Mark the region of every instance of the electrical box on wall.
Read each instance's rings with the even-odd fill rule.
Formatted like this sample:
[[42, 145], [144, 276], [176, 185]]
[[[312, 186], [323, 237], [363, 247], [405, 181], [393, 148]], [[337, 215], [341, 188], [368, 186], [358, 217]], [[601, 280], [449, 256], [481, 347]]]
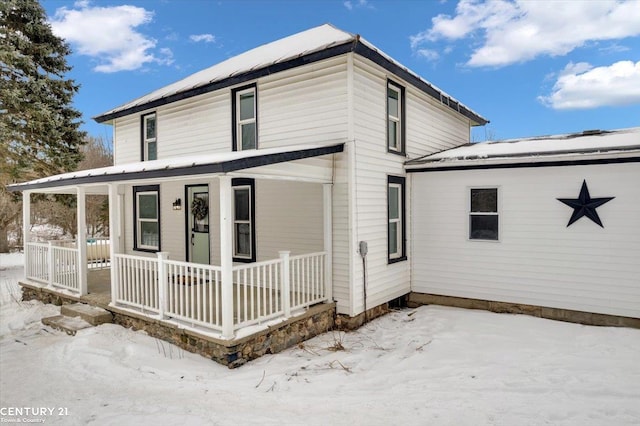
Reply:
[[363, 257], [365, 257], [367, 255], [368, 249], [368, 245], [366, 241], [360, 241], [359, 244], [359, 254]]

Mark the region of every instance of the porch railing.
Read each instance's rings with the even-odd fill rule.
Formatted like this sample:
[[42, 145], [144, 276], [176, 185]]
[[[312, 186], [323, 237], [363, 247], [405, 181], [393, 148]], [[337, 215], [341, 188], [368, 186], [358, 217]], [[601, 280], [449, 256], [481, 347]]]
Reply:
[[54, 242], [40, 243], [29, 242], [25, 245], [27, 252], [26, 277], [32, 280], [46, 284], [50, 286], [61, 287], [75, 292], [79, 292], [78, 271], [78, 253], [77, 249], [55, 245]]
[[[115, 280], [113, 299], [117, 305], [136, 309], [143, 312], [156, 314], [163, 318], [172, 318], [193, 326], [198, 326], [217, 331], [222, 331], [222, 272], [219, 266], [204, 265], [168, 260], [166, 253], [158, 253], [158, 257], [154, 258], [117, 254], [112, 261]], [[279, 259], [234, 266], [232, 271], [233, 287], [233, 329], [235, 330], [279, 317], [289, 317], [292, 310], [300, 309], [327, 300], [325, 268], [326, 252], [289, 257], [288, 252], [282, 252]]]
[[122, 305], [139, 309], [143, 312], [159, 313], [160, 309], [158, 283], [158, 262], [156, 259], [122, 254], [117, 254], [112, 262], [112, 268], [114, 268], [116, 294], [112, 296], [116, 303]]

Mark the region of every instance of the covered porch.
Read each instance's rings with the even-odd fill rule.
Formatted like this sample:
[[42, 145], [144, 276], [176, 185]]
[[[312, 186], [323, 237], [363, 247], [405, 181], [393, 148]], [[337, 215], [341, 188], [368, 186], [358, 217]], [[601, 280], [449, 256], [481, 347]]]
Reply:
[[[25, 252], [25, 284], [77, 298], [86, 303], [118, 310], [229, 340], [246, 335], [257, 326], [276, 323], [302, 314], [311, 306], [332, 301], [332, 155], [343, 150], [342, 143], [214, 154], [197, 158], [152, 161], [65, 174], [12, 186], [10, 190], [23, 191], [23, 208]], [[321, 248], [307, 252], [273, 244], [260, 257], [238, 262], [234, 238], [238, 221], [234, 214], [234, 179], [254, 179], [260, 182], [277, 182], [284, 194], [289, 184], [304, 182], [317, 187], [322, 211], [320, 227]], [[168, 244], [168, 250], [158, 244], [158, 250], [135, 251], [131, 243], [131, 232], [127, 210], [132, 186], [184, 182], [184, 187], [191, 186], [193, 179], [206, 183], [216, 197], [211, 201], [212, 213], [208, 219], [217, 236], [211, 243], [213, 253], [208, 263], [198, 262]], [[30, 235], [30, 195], [38, 192], [76, 194], [78, 231], [75, 243], [33, 242]], [[104, 242], [87, 241], [84, 208], [86, 194], [108, 194], [110, 235]], [[157, 231], [169, 235], [182, 231], [183, 227], [171, 219]], [[174, 210], [180, 199], [164, 200], [162, 206], [170, 204]], [[188, 229], [183, 237], [188, 241]]]

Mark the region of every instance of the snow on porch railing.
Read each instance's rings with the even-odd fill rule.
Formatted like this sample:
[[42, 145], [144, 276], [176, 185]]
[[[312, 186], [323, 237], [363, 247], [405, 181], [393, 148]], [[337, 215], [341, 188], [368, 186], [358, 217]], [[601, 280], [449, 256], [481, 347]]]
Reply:
[[52, 286], [61, 287], [75, 292], [79, 291], [78, 272], [78, 249], [70, 247], [60, 247], [51, 241], [47, 243], [36, 243], [30, 242], [26, 244], [27, 255], [26, 278]]

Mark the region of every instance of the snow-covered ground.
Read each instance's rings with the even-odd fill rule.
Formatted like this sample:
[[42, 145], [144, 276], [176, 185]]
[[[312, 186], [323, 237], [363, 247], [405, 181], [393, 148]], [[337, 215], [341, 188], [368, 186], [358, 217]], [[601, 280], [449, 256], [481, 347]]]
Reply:
[[[350, 333], [330, 332], [282, 353], [263, 357], [234, 371], [152, 337], [111, 324], [85, 330], [72, 337], [40, 324], [41, 317], [57, 314], [60, 308], [35, 302], [19, 302], [16, 280], [22, 273], [20, 255], [0, 255], [0, 284], [2, 293], [0, 315], [0, 415], [3, 423], [20, 419], [44, 419], [47, 424], [76, 425], [250, 425], [393, 425], [640, 425], [640, 330], [583, 326], [529, 317], [431, 306], [394, 312]], [[8, 415], [9, 411], [25, 407], [54, 408], [52, 415]]]

